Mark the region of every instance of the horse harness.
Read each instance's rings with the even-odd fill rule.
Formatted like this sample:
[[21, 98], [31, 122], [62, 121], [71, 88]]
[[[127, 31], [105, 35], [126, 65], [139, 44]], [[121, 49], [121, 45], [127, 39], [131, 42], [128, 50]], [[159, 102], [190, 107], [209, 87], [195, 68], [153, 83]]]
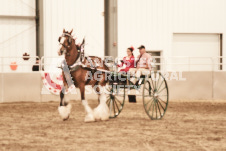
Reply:
[[[92, 58], [88, 56], [85, 56], [84, 53], [84, 45], [85, 41], [83, 38], [83, 41], [81, 45], [82, 46], [78, 46], [76, 45], [78, 52], [78, 54], [74, 64], [70, 66], [68, 66], [68, 69], [70, 70], [64, 70], [64, 73], [68, 75], [72, 72], [77, 71], [81, 66], [84, 69], [91, 71], [92, 75], [97, 71], [108, 72], [110, 71], [102, 69], [97, 69], [100, 65], [94, 60], [92, 60]], [[61, 66], [58, 68], [61, 68], [63, 70], [67, 64], [65, 58], [62, 62]], [[59, 41], [60, 43], [60, 38], [66, 36], [67, 36], [71, 37], [68, 39], [73, 38], [70, 34], [66, 33], [65, 33], [60, 37], [59, 36]], [[90, 65], [90, 67], [89, 67], [82, 63], [86, 60], [85, 59], [87, 60]], [[90, 82], [90, 79], [89, 79], [85, 82], [88, 83]], [[65, 44], [59, 43], [62, 45], [66, 48], [67, 48], [67, 47], [63, 45]], [[66, 53], [67, 56], [70, 56], [70, 54]], [[69, 40], [68, 43], [70, 44]]]

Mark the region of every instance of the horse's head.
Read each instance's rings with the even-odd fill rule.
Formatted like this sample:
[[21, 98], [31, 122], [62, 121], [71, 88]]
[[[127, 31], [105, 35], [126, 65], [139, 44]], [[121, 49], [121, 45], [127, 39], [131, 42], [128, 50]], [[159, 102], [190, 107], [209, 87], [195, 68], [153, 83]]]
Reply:
[[64, 28], [63, 30], [63, 34], [59, 37], [58, 42], [59, 40], [60, 47], [58, 51], [58, 55], [66, 54], [69, 53], [72, 44], [74, 40], [73, 36], [71, 35], [73, 31], [73, 28], [69, 33], [67, 30], [66, 32]]

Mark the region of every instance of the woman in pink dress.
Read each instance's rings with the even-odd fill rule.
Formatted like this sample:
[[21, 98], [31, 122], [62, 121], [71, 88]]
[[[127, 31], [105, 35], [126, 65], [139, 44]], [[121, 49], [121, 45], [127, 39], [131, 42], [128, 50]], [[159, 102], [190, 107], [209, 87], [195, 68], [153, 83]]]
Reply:
[[124, 60], [121, 60], [121, 64], [117, 66], [120, 67], [122, 67], [125, 63], [126, 67], [125, 68], [120, 70], [119, 72], [128, 72], [130, 68], [134, 68], [134, 65], [135, 59], [133, 55], [133, 50], [135, 49], [131, 46], [132, 47], [127, 48], [127, 56], [122, 59]]

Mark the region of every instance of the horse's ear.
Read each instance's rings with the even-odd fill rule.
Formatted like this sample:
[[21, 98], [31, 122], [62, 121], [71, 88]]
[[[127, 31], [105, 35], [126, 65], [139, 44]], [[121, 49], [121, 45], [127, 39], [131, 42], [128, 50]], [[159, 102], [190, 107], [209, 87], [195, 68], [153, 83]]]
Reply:
[[63, 29], [63, 33], [65, 33], [65, 29]]
[[84, 37], [82, 42], [81, 45], [84, 45], [85, 43], [85, 37]]
[[72, 34], [73, 30], [73, 29], [68, 33], [71, 34]]

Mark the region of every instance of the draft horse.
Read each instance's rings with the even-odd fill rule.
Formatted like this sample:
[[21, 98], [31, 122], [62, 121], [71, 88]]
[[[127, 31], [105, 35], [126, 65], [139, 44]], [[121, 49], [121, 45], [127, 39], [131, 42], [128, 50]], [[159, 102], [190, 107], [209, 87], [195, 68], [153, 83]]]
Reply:
[[[71, 110], [71, 105], [65, 98], [65, 93], [67, 90], [69, 86], [67, 82], [67, 77], [69, 76], [73, 80], [73, 84], [78, 88], [80, 89], [81, 96], [81, 100], [87, 114], [85, 117], [84, 121], [87, 122], [91, 122], [101, 120], [108, 120], [109, 118], [109, 109], [107, 105], [106, 104], [106, 95], [104, 91], [100, 92], [101, 89], [105, 89], [105, 87], [108, 81], [107, 81], [105, 73], [102, 72], [100, 78], [96, 79], [94, 77], [91, 79], [87, 79], [87, 74], [89, 74], [91, 70], [92, 72], [91, 71], [92, 76], [97, 70], [105, 70], [109, 71], [109, 68], [106, 66], [104, 61], [100, 58], [95, 56], [82, 58], [81, 51], [78, 45], [76, 45], [75, 40], [72, 35], [73, 29], [69, 32], [64, 30], [63, 28], [63, 33], [59, 38], [59, 43], [60, 47], [58, 51], [58, 55], [64, 55], [66, 63], [69, 69], [69, 73], [66, 72], [62, 70], [63, 80], [63, 85], [62, 89], [60, 93], [60, 105], [58, 108], [59, 113], [63, 120], [67, 120], [69, 117]], [[90, 85], [94, 88], [95, 87], [98, 94], [99, 101], [99, 105], [93, 110], [91, 108], [88, 103], [85, 99], [85, 87], [86, 85]], [[101, 66], [96, 67], [96, 70], [90, 67], [92, 63], [93, 62], [97, 62], [95, 61], [102, 62]], [[88, 65], [85, 67], [81, 65], [83, 65]]]

